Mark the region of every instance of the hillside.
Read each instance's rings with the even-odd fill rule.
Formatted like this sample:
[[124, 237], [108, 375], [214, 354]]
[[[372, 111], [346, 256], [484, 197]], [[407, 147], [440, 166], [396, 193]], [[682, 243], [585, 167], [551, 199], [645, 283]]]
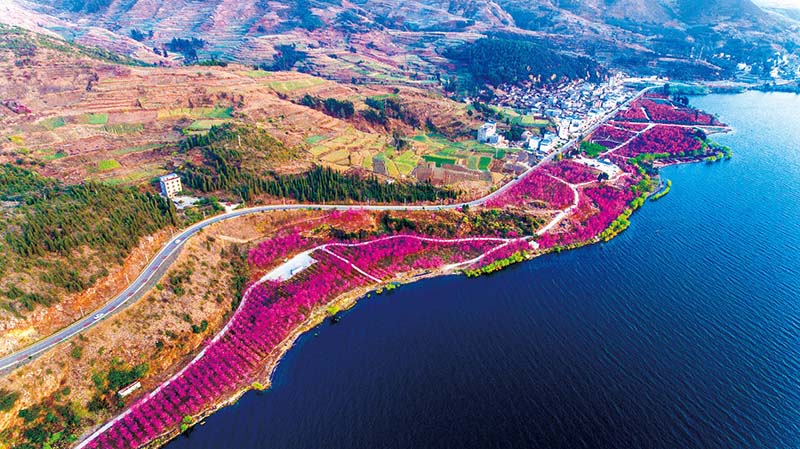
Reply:
[[[348, 85], [296, 72], [266, 72], [239, 65], [200, 67], [148, 67], [135, 60], [15, 28], [0, 26], [0, 70], [5, 81], [0, 87], [0, 353], [7, 352], [73, 321], [84, 310], [91, 310], [125, 285], [124, 278], [136, 273], [174, 227], [181, 227], [220, 206], [177, 212], [157, 196], [156, 177], [174, 171], [184, 174], [188, 193], [222, 200], [258, 202], [282, 197], [289, 201], [312, 198], [315, 182], [338, 182], [344, 187], [327, 199], [384, 201], [395, 198], [411, 201], [447, 197], [436, 187], [415, 183], [410, 173], [427, 155], [453, 144], [460, 147], [480, 122], [469, 114], [466, 106], [434, 93], [407, 86]], [[485, 191], [502, 176], [494, 178], [486, 172], [488, 180], [453, 185], [453, 191]], [[350, 105], [351, 115], [338, 115], [329, 109], [303, 104], [304, 97], [319, 98], [322, 105]], [[219, 182], [219, 162], [235, 164], [239, 182]], [[269, 188], [277, 181], [296, 187], [283, 190]], [[476, 152], [472, 159], [489, 162], [492, 158]], [[256, 180], [265, 188], [242, 190]], [[429, 128], [439, 133], [429, 142]], [[390, 110], [384, 116], [375, 107]]]
[[[336, 165], [344, 169], [354, 166], [370, 169], [372, 156], [385, 150], [394, 133], [413, 135], [424, 132], [423, 125], [429, 122], [441, 131], [452, 136], [468, 135], [479, 123], [467, 115], [465, 105], [452, 102], [439, 95], [409, 87], [343, 85], [305, 74], [268, 72], [235, 65], [224, 67], [177, 67], [168, 69], [121, 64], [56, 40], [4, 28], [0, 38], [0, 50], [12, 63], [3, 65], [3, 75], [7, 82], [0, 85], [0, 98], [10, 106], [1, 109], [0, 125], [4, 138], [0, 145], [0, 162], [24, 163], [44, 174], [72, 183], [88, 179], [127, 184], [147, 183], [154, 177], [182, 164], [187, 156], [174, 153], [175, 145], [188, 135], [205, 132], [212, 126], [231, 122], [255, 124], [285, 145], [296, 150], [295, 157], [283, 159], [270, 166], [271, 170], [295, 172], [313, 162]], [[357, 111], [368, 110], [365, 100], [377, 96], [396, 96], [415, 121], [413, 126], [391, 117], [386, 123], [372, 123], [358, 114], [349, 118], [336, 117], [299, 103], [304, 94], [353, 102]], [[12, 109], [19, 104], [18, 114]]]
[[325, 0], [296, 0], [276, 2], [211, 0], [166, 2], [107, 0], [80, 2], [70, 0], [10, 0], [18, 5], [17, 15], [33, 9], [44, 27], [80, 42], [104, 46], [140, 56], [142, 46], [171, 63], [187, 58], [171, 52], [164, 58], [163, 51], [173, 39], [194, 38], [204, 41], [188, 52], [188, 59], [217, 58], [253, 64], [270, 63], [282, 46], [295, 44], [308, 55], [307, 62], [294, 68], [339, 81], [398, 82], [421, 86], [436, 85], [438, 74], [452, 69], [445, 55], [448, 50], [496, 33], [511, 33], [545, 42], [552, 48], [594, 57], [608, 66], [674, 76], [709, 78], [731, 77], [738, 62], [765, 66], [776, 49], [794, 52], [800, 36], [795, 22], [784, 16], [763, 10], [749, 0], [714, 0], [706, 3], [695, 0], [546, 0], [534, 3], [522, 0], [468, 1], [416, 0], [373, 0], [356, 2]]

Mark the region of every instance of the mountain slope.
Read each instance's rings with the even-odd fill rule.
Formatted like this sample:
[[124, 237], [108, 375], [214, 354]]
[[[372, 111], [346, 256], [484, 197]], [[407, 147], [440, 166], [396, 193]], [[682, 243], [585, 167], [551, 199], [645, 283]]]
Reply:
[[[281, 53], [280, 46], [297, 45], [309, 56], [303, 70], [344, 81], [405, 78], [409, 82], [431, 82], [439, 72], [451, 70], [443, 54], [449, 49], [494, 33], [513, 33], [556, 48], [595, 57], [608, 64], [648, 73], [713, 78], [731, 76], [738, 62], [758, 65], [761, 72], [768, 72], [769, 58], [775, 51], [794, 51], [800, 41], [800, 30], [794, 20], [762, 9], [750, 0], [527, 0], [186, 0], [163, 2], [155, 0], [9, 0], [14, 5], [71, 27], [40, 21], [45, 27], [77, 40], [141, 56], [142, 48], [163, 59], [163, 47], [175, 38], [196, 38], [205, 41], [195, 49], [199, 59], [216, 58], [258, 65]], [[170, 49], [167, 59], [174, 62], [182, 59]]]

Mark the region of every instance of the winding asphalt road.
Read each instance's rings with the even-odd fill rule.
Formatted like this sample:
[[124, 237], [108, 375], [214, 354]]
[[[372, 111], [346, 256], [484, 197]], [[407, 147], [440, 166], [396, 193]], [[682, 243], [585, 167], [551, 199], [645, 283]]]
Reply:
[[[436, 211], [460, 208], [464, 206], [479, 206], [497, 197], [512, 187], [536, 167], [549, 161], [574, 146], [580, 139], [574, 138], [522, 174], [486, 196], [469, 202], [447, 204], [406, 206], [402, 205], [337, 205], [315, 204], [292, 204], [268, 205], [241, 209], [207, 219], [191, 226], [176, 235], [160, 250], [137, 278], [123, 291], [99, 309], [51, 335], [27, 347], [7, 356], [0, 358], [0, 373], [5, 374], [16, 366], [31, 360], [46, 351], [87, 329], [140, 298], [153, 287], [168, 269], [179, 253], [186, 240], [210, 225], [241, 216], [272, 211], [301, 210], [356, 210], [379, 211], [429, 210]], [[629, 100], [607, 114], [587, 131], [585, 135], [589, 134], [616, 114], [617, 110], [633, 101], [651, 88], [645, 88]]]

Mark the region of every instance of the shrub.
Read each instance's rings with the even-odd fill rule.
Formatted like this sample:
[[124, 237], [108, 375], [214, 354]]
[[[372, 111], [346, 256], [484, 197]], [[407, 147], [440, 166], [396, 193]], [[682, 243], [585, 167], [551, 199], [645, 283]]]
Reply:
[[19, 393], [10, 391], [3, 388], [0, 392], [0, 411], [7, 411], [11, 409], [19, 398]]

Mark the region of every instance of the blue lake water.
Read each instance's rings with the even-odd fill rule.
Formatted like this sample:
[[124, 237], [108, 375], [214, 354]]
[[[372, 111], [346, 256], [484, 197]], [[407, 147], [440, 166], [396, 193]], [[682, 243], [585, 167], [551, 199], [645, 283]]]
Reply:
[[673, 181], [672, 193], [634, 214], [631, 228], [609, 243], [536, 259], [491, 276], [474, 279], [450, 276], [408, 285], [391, 294], [363, 300], [336, 325], [322, 324], [316, 337], [307, 333], [278, 366], [270, 392], [246, 394], [237, 405], [223, 409], [189, 434], [166, 445], [170, 449], [241, 448], [622, 448], [800, 448], [800, 95], [748, 93], [694, 98], [693, 103], [736, 127], [734, 133], [714, 137], [735, 150], [729, 162], [671, 167], [663, 173]]

